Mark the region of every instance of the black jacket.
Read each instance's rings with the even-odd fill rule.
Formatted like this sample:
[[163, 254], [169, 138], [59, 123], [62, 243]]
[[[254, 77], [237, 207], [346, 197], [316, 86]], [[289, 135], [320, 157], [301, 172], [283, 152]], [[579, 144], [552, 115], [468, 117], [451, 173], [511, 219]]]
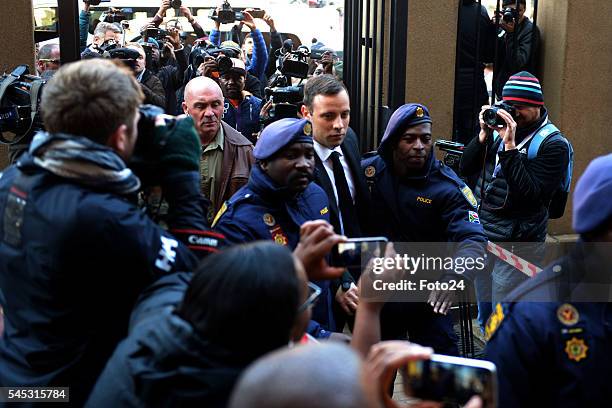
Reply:
[[166, 108], [166, 95], [165, 90], [159, 78], [153, 74], [150, 70], [147, 69], [146, 68], [141, 82], [141, 87], [145, 96], [144, 103], [156, 105], [162, 108]]
[[506, 33], [499, 39], [497, 60], [494, 67], [499, 67], [496, 73], [496, 80], [494, 85], [494, 89], [497, 96], [501, 98], [503, 87], [511, 75], [523, 71], [527, 71], [537, 76], [540, 36], [539, 28], [526, 17], [518, 26], [514, 33]]
[[[495, 140], [491, 136], [487, 140], [488, 150], [476, 137], [466, 146], [460, 165], [460, 173], [465, 176], [480, 174], [474, 191], [480, 204], [480, 218], [489, 240], [496, 241], [544, 241], [547, 228], [549, 203], [554, 192], [560, 185], [568, 165], [568, 147], [562, 140], [547, 140], [542, 143], [536, 158], [528, 161], [526, 153], [530, 142], [526, 143], [523, 148], [499, 152], [499, 162], [501, 169], [496, 178], [492, 178], [496, 162], [496, 156], [502, 141], [500, 137]], [[481, 191], [482, 179], [482, 165], [486, 149], [487, 153], [485, 168], [484, 199]], [[544, 108], [540, 125], [548, 119]]]
[[159, 78], [165, 91], [165, 110], [167, 114], [174, 115], [181, 114], [182, 110], [177, 101], [176, 91], [183, 85], [184, 75], [188, 65], [187, 56], [184, 49], [179, 51], [175, 52], [176, 60], [176, 65], [166, 65], [160, 68], [155, 75]]
[[[354, 184], [356, 196], [355, 198], [356, 210], [359, 221], [359, 225], [355, 226], [359, 233], [356, 237], [361, 236], [363, 231], [368, 229], [365, 224], [368, 219], [369, 197], [369, 193], [365, 177], [360, 165], [361, 157], [357, 136], [353, 130], [349, 128], [341, 147], [351, 171], [351, 173]], [[314, 181], [324, 190], [328, 197], [329, 201], [330, 221], [336, 231], [340, 232], [339, 215], [339, 211], [331, 182], [321, 159], [315, 153], [315, 164]]]

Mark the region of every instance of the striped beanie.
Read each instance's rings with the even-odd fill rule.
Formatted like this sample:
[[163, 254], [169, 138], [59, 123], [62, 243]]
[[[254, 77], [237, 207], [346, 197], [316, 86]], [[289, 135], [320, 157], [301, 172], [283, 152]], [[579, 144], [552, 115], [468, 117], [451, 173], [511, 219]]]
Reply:
[[543, 96], [539, 80], [529, 72], [525, 71], [518, 72], [520, 73], [512, 75], [503, 87], [502, 96], [503, 101], [505, 101], [511, 104], [516, 104], [536, 106], [543, 106], [544, 104]]

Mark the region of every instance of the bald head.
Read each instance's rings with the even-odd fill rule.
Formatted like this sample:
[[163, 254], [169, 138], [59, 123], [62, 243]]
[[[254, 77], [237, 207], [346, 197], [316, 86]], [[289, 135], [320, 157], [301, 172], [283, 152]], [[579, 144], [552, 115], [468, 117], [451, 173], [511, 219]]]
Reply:
[[333, 408], [337, 407], [348, 408], [364, 407], [364, 399], [359, 380], [361, 365], [358, 355], [349, 347], [342, 344], [327, 343], [302, 346], [291, 349], [284, 349], [264, 356], [251, 365], [243, 374], [235, 388], [230, 403], [230, 408], [303, 408]]
[[207, 145], [214, 139], [218, 132], [223, 114], [224, 106], [224, 98], [221, 89], [217, 83], [210, 78], [201, 76], [193, 79], [186, 85], [184, 97], [185, 100], [182, 105], [184, 112], [193, 118], [196, 129], [203, 145]]

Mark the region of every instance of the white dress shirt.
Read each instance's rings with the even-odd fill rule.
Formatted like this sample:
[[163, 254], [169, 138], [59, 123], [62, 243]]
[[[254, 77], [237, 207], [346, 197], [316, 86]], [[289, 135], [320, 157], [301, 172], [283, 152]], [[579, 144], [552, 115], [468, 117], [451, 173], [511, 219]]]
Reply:
[[[339, 200], [333, 170], [333, 164], [331, 159], [331, 155], [334, 151], [339, 153], [340, 159], [354, 205], [355, 199], [355, 185], [353, 181], [352, 175], [346, 159], [340, 146], [338, 146], [333, 149], [329, 149], [328, 147], [324, 146], [315, 140], [314, 143], [314, 149], [317, 155], [323, 164], [324, 167], [331, 182], [337, 206], [339, 210]], [[340, 211], [339, 212], [339, 217], [342, 230], [340, 233], [344, 233], [342, 218]]]

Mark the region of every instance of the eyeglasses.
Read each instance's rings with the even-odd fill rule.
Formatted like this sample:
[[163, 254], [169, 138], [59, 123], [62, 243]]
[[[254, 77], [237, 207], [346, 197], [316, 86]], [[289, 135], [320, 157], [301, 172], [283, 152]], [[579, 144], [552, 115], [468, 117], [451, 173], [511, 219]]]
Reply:
[[42, 58], [37, 60], [40, 62], [49, 63], [58, 64], [58, 66], [61, 62], [61, 60], [59, 59], [44, 59]]
[[298, 309], [298, 313], [300, 313], [312, 306], [317, 300], [321, 293], [321, 288], [311, 282], [308, 282], [309, 295], [308, 297], [305, 301]]

